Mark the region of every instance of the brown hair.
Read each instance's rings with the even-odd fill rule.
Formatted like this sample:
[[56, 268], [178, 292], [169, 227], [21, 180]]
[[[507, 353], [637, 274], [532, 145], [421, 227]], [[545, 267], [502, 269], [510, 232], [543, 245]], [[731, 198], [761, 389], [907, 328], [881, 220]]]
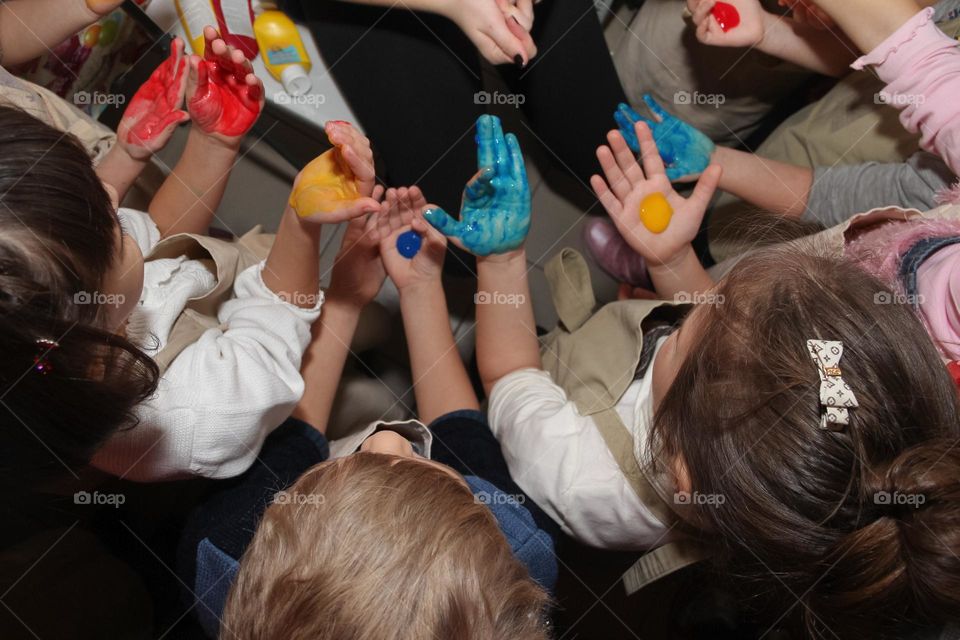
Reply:
[[[715, 549], [718, 569], [730, 575], [770, 623], [785, 618], [813, 637], [880, 637], [895, 624], [940, 624], [960, 618], [960, 464], [957, 391], [923, 326], [908, 307], [892, 303], [887, 288], [851, 264], [774, 249], [745, 258], [714, 291], [721, 303], [709, 309], [700, 337], [658, 408], [651, 440], [655, 461], [667, 473], [676, 458], [685, 462], [692, 490], [713, 498], [689, 501], [680, 511]], [[820, 429], [819, 375], [806, 349], [807, 338], [843, 341], [842, 373], [860, 403], [841, 431]]]
[[[83, 465], [112, 432], [133, 422], [132, 408], [154, 392], [159, 375], [156, 363], [130, 343], [106, 329], [100, 305], [76, 303], [77, 296], [99, 291], [117, 253], [118, 221], [109, 198], [88, 157], [76, 139], [16, 109], [0, 105], [0, 339], [0, 396], [4, 400], [0, 410], [0, 486], [23, 490], [75, 466]], [[42, 356], [50, 366], [46, 375], [33, 367], [36, 356]], [[49, 350], [37, 340], [55, 340], [60, 346]]]
[[268, 508], [246, 553], [228, 599], [221, 628], [222, 639], [299, 638], [349, 640], [452, 638], [460, 640], [545, 640], [542, 616], [548, 597], [513, 555], [490, 510], [475, 501], [468, 488], [444, 470], [422, 462], [380, 454], [360, 453], [312, 468]]

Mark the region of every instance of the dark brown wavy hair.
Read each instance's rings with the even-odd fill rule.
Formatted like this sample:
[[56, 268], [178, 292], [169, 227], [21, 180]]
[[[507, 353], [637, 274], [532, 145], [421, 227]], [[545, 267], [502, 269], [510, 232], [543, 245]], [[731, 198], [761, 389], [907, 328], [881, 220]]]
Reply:
[[[684, 461], [693, 490], [715, 498], [690, 501], [681, 513], [715, 551], [716, 568], [736, 585], [761, 621], [795, 628], [808, 637], [875, 638], [898, 635], [902, 628], [960, 620], [960, 462], [957, 391], [924, 327], [910, 308], [895, 303], [883, 285], [851, 264], [774, 249], [760, 252], [741, 261], [716, 290], [723, 302], [710, 309], [697, 343], [656, 412], [651, 442], [656, 464], [668, 474], [675, 459]], [[805, 345], [808, 338], [843, 341], [842, 373], [859, 402], [846, 428], [838, 431], [820, 429], [819, 376]]]
[[[76, 139], [16, 109], [0, 105], [0, 353], [0, 486], [23, 489], [88, 463], [95, 450], [116, 430], [133, 423], [132, 408], [154, 392], [159, 376], [157, 365], [133, 344], [106, 329], [102, 309], [96, 304], [76, 304], [78, 294], [98, 292], [117, 255], [118, 221], [109, 198], [87, 155]], [[49, 373], [38, 372], [33, 363], [41, 355], [49, 365]], [[54, 340], [60, 345], [48, 351], [38, 340]]]

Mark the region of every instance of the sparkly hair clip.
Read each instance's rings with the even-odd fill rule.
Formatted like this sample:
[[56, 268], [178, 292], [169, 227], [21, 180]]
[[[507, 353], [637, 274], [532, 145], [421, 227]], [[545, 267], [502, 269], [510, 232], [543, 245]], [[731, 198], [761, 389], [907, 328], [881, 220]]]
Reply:
[[51, 372], [53, 368], [47, 357], [51, 351], [60, 347], [59, 343], [55, 340], [42, 338], [35, 341], [38, 351], [34, 358], [34, 369], [40, 373], [45, 375]]
[[849, 425], [849, 409], [860, 406], [852, 390], [843, 378], [839, 363], [843, 353], [843, 344], [839, 341], [807, 340], [807, 347], [811, 357], [817, 367], [820, 379], [819, 393], [822, 410], [820, 425], [821, 429], [842, 430], [843, 426]]

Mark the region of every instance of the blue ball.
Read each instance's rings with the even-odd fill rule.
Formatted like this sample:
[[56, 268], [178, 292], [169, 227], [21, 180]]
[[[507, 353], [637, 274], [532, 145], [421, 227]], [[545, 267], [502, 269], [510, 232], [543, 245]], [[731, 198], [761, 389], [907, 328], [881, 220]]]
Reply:
[[414, 231], [410, 230], [398, 236], [396, 244], [398, 252], [405, 258], [412, 259], [419, 251], [422, 245], [422, 239], [421, 235]]

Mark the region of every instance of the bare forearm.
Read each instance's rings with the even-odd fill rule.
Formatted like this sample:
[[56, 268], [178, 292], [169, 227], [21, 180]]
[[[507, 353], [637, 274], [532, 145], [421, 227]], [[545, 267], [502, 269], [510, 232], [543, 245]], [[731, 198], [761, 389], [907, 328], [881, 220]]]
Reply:
[[96, 173], [102, 181], [114, 187], [118, 195], [118, 201], [122, 202], [127, 192], [142, 172], [149, 160], [134, 158], [128, 154], [121, 144], [116, 143], [96, 167]]
[[157, 192], [150, 205], [150, 214], [164, 236], [180, 233], [206, 233], [223, 196], [229, 176], [238, 154], [238, 149], [204, 134], [197, 127], [190, 130], [185, 150], [176, 166]]
[[92, 24], [100, 18], [99, 14], [88, 7], [84, 0], [8, 0], [0, 5], [0, 44], [3, 50], [2, 64], [6, 66], [27, 62], [50, 50], [86, 26]]
[[685, 249], [672, 260], [661, 265], [650, 265], [648, 270], [658, 297], [665, 299], [678, 299], [683, 297], [692, 298], [695, 294], [705, 292], [713, 286], [714, 281], [703, 267], [693, 250], [692, 246], [688, 245]]
[[842, 33], [819, 29], [795, 21], [790, 18], [764, 13], [764, 36], [756, 48], [770, 55], [832, 77], [841, 77], [850, 71], [849, 66], [858, 55], [856, 48]]
[[505, 375], [521, 369], [542, 367], [533, 310], [530, 298], [525, 252], [521, 249], [511, 254], [478, 259], [479, 290], [476, 307], [477, 327], [477, 355], [479, 371], [485, 390], [489, 393], [494, 384]]
[[429, 423], [443, 415], [457, 410], [470, 409], [480, 409], [478, 401], [453, 338], [444, 292], [439, 281], [430, 281], [402, 289], [400, 295], [400, 304], [408, 345], [418, 413], [422, 422]]
[[322, 433], [326, 432], [336, 393], [340, 383], [352, 340], [357, 326], [361, 309], [351, 304], [343, 303], [335, 298], [330, 298], [325, 302], [321, 316], [312, 326], [312, 340], [304, 356], [301, 372], [305, 387], [303, 397], [293, 412], [293, 416], [308, 423]]
[[261, 275], [265, 285], [283, 299], [303, 308], [314, 308], [319, 291], [320, 226], [301, 223], [293, 209], [288, 206], [283, 215], [276, 237]]
[[873, 50], [922, 8], [936, 3], [932, 0], [923, 0], [919, 3], [914, 0], [886, 0], [883, 4], [882, 10], [878, 10], [876, 0], [817, 0], [817, 4], [829, 14], [837, 24], [857, 46], [861, 51], [866, 52]]
[[718, 146], [711, 160], [724, 168], [719, 188], [762, 209], [782, 215], [798, 217], [805, 211], [813, 181], [813, 171], [808, 168], [763, 158], [754, 154]]

